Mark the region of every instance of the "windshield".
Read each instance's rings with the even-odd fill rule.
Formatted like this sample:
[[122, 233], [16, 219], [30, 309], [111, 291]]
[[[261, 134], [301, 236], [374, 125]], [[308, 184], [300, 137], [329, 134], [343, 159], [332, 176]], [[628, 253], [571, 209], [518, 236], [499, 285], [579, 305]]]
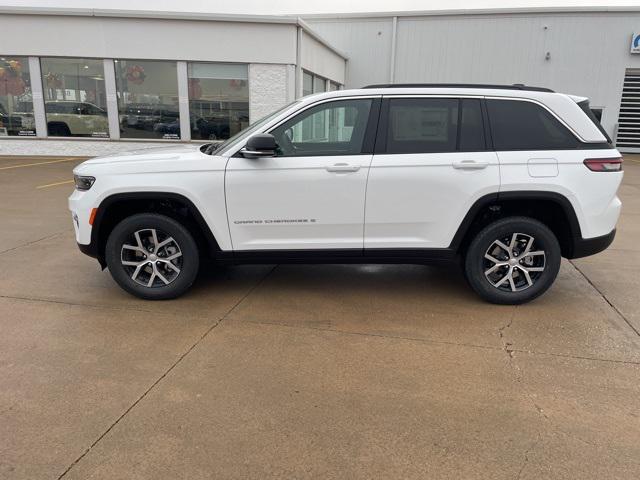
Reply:
[[247, 128], [237, 133], [221, 144], [211, 144], [204, 153], [211, 154], [215, 153], [218, 154], [222, 154], [233, 145], [242, 140], [248, 137], [282, 112], [299, 102], [298, 100], [288, 104], [274, 112], [264, 117]]

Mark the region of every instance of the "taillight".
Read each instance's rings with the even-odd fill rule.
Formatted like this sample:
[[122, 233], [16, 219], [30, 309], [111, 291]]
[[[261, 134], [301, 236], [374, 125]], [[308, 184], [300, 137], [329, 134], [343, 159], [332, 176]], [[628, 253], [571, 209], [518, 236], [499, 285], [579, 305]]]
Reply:
[[584, 160], [584, 164], [592, 171], [599, 172], [618, 172], [622, 170], [622, 164], [623, 160], [622, 157], [616, 157], [614, 158], [593, 158]]

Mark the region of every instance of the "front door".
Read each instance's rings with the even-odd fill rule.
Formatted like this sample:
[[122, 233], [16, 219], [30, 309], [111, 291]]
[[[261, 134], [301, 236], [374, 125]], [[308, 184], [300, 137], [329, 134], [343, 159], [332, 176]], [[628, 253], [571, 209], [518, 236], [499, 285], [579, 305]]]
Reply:
[[372, 114], [374, 103], [380, 101], [373, 98], [360, 98], [329, 101], [311, 106], [280, 124], [269, 132], [274, 135], [279, 148], [275, 156], [249, 159], [237, 154], [229, 159], [225, 180], [228, 218], [234, 251], [320, 249], [363, 249], [364, 208], [367, 177], [372, 157], [373, 136], [366, 133], [376, 129], [369, 121], [370, 116], [377, 121], [377, 115]]

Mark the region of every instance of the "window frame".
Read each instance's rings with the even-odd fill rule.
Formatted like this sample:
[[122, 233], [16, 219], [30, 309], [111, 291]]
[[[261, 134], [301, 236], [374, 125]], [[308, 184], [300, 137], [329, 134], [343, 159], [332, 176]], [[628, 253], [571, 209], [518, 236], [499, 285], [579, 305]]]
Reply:
[[[488, 127], [488, 118], [485, 105], [484, 96], [472, 95], [426, 95], [412, 94], [410, 95], [384, 95], [382, 99], [382, 103], [378, 125], [377, 138], [375, 145], [375, 154], [394, 155], [423, 155], [459, 153], [479, 152], [492, 151], [491, 133]], [[449, 99], [458, 101], [458, 115], [455, 150], [438, 152], [387, 152], [387, 139], [390, 117], [390, 104], [393, 99]], [[466, 99], [476, 99], [480, 100], [480, 104], [482, 119], [482, 127], [484, 135], [484, 149], [480, 150], [460, 150], [460, 136], [462, 125], [462, 102]]]
[[[268, 127], [261, 132], [253, 132], [256, 133], [270, 133], [278, 127], [301, 114], [309, 109], [325, 103], [331, 103], [347, 101], [371, 99], [371, 103], [363, 140], [361, 151], [357, 153], [352, 153], [336, 155], [312, 155], [315, 156], [348, 156], [373, 154], [376, 142], [376, 136], [379, 126], [382, 99], [381, 95], [358, 95], [354, 96], [346, 96], [334, 97], [317, 101], [307, 105], [291, 113], [274, 124]], [[242, 146], [230, 156], [238, 156], [246, 143], [241, 142]], [[275, 158], [302, 158], [312, 156], [310, 155], [278, 157]]]

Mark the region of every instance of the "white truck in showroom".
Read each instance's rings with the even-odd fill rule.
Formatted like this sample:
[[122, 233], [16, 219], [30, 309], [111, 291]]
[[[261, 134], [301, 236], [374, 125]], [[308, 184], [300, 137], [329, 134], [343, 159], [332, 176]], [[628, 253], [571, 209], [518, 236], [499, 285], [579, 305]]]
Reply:
[[516, 305], [536, 298], [550, 288], [560, 268], [561, 257], [576, 258], [600, 252], [611, 244], [622, 205], [616, 194], [622, 179], [622, 157], [589, 109], [588, 99], [528, 86], [417, 84], [394, 84], [323, 93], [302, 98], [263, 119], [223, 143], [151, 149], [91, 159], [74, 169], [76, 189], [69, 200], [78, 245], [83, 252], [98, 259], [123, 289], [144, 299], [169, 299], [183, 294], [193, 283], [203, 258], [229, 263], [379, 263], [424, 264], [459, 260], [471, 287], [488, 302]]

